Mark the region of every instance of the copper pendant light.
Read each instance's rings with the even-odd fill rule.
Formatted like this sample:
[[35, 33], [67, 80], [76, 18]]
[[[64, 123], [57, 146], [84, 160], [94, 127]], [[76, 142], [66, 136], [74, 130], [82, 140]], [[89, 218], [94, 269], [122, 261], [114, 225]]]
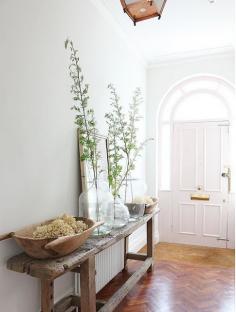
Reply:
[[167, 0], [120, 0], [124, 11], [131, 19], [134, 23], [135, 26], [137, 22], [141, 21], [155, 17], [161, 18], [161, 15]]

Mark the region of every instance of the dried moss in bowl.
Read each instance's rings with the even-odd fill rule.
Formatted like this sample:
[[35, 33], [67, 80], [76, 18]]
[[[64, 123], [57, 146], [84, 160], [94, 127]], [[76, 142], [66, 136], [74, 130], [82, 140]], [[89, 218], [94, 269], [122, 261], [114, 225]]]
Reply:
[[83, 221], [78, 221], [72, 216], [64, 214], [63, 216], [54, 220], [48, 224], [39, 226], [38, 225], [36, 229], [33, 233], [33, 238], [41, 239], [52, 238], [56, 238], [64, 236], [72, 236], [76, 234], [80, 234], [89, 228], [88, 227]]

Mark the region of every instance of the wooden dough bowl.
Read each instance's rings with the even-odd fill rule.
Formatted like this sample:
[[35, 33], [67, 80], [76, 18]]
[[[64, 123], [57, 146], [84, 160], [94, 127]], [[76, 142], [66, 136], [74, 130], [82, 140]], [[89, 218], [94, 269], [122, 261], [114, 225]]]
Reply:
[[65, 236], [59, 237], [55, 239], [41, 239], [33, 238], [33, 233], [36, 229], [36, 226], [48, 224], [54, 220], [48, 220], [42, 223], [35, 224], [24, 228], [18, 231], [11, 233], [11, 237], [15, 239], [19, 246], [22, 247], [26, 254], [34, 258], [40, 259], [44, 259], [55, 258], [67, 255], [79, 248], [87, 239], [92, 233], [96, 227], [100, 226], [104, 222], [95, 222], [90, 219], [78, 217], [75, 219], [83, 221], [88, 225], [88, 229], [83, 232], [83, 233], [70, 236]]
[[146, 205], [145, 208], [145, 212], [143, 213], [147, 214], [151, 214], [155, 209], [158, 203], [158, 199], [157, 198], [153, 198], [152, 196], [153, 204]]

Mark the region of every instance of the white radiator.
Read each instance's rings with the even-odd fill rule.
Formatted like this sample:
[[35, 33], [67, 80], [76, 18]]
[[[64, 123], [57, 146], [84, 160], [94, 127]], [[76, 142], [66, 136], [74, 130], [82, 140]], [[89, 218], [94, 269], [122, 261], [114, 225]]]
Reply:
[[124, 266], [124, 240], [122, 240], [105, 250], [96, 255], [96, 273], [97, 271], [96, 278], [96, 290], [97, 292], [102, 289], [105, 285], [115, 277], [119, 272], [123, 270]]
[[[97, 254], [95, 258], [96, 264], [96, 293], [100, 290], [111, 280], [121, 271], [123, 270], [124, 266], [124, 240], [122, 240]], [[80, 278], [79, 274], [76, 274], [76, 291], [79, 295], [80, 293]]]
[[[122, 240], [97, 254], [95, 258], [96, 264], [96, 292], [100, 291], [104, 286], [116, 276], [119, 272], [123, 270], [124, 266], [124, 240]], [[143, 226], [130, 236], [129, 241], [129, 251], [136, 252], [143, 247], [146, 243], [146, 231], [145, 226]], [[80, 294], [80, 283], [79, 274], [76, 274], [75, 289], [77, 294]]]

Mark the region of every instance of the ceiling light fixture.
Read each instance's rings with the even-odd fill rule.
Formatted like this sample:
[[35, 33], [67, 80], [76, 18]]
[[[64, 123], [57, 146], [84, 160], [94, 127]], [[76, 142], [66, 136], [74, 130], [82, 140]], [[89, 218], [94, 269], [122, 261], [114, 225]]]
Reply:
[[124, 11], [131, 19], [133, 22], [135, 26], [137, 22], [141, 21], [155, 17], [161, 18], [161, 15], [167, 0], [120, 0], [121, 3]]

